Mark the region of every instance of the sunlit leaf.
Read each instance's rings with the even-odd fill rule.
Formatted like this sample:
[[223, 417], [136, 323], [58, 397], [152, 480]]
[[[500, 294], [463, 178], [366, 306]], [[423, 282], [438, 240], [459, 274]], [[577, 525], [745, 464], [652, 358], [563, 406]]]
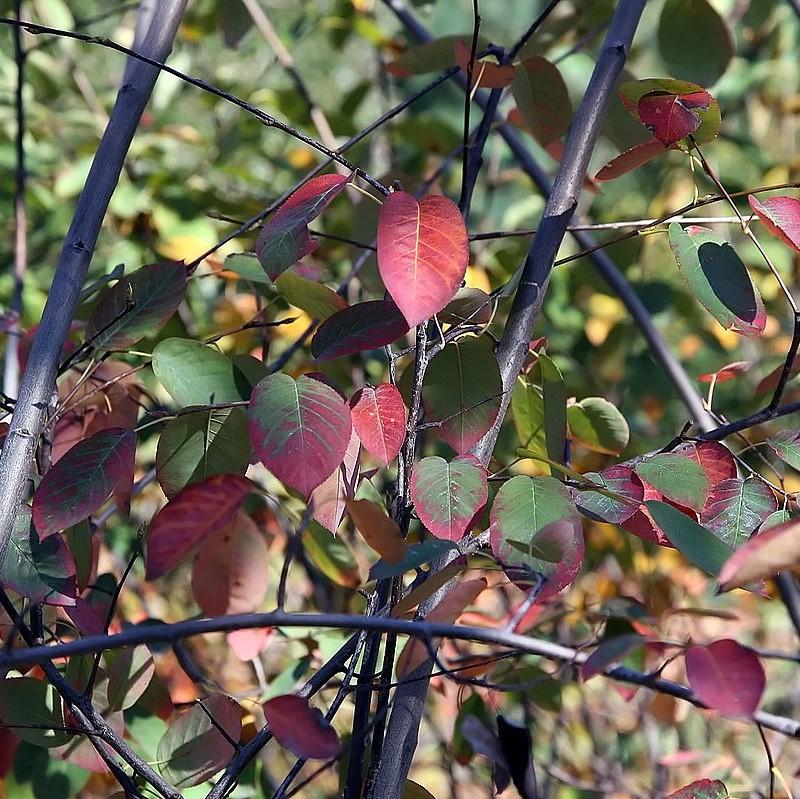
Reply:
[[332, 533], [336, 532], [344, 516], [347, 499], [354, 496], [360, 478], [359, 473], [361, 449], [361, 443], [354, 429], [342, 462], [325, 481], [315, 488], [309, 499], [309, 505], [312, 510], [313, 518], [323, 527]]
[[674, 454], [685, 456], [696, 462], [704, 471], [711, 487], [725, 480], [734, 478], [738, 475], [736, 462], [730, 450], [722, 442], [712, 441], [688, 441], [680, 444], [673, 449]]
[[708, 383], [714, 382], [719, 383], [727, 382], [736, 378], [749, 371], [752, 365], [751, 361], [738, 361], [727, 364], [714, 372], [699, 375], [697, 378], [699, 382]]
[[302, 534], [302, 541], [304, 552], [312, 563], [329, 579], [334, 583], [350, 589], [354, 589], [360, 586], [362, 581], [359, 566], [352, 551], [342, 537], [336, 537], [313, 522]]
[[762, 203], [753, 195], [749, 195], [748, 200], [751, 207], [761, 221], [772, 234], [796, 251], [800, 251], [800, 199], [789, 196], [776, 196], [768, 198]]
[[414, 468], [411, 481], [411, 497], [417, 514], [423, 524], [438, 537], [457, 542], [466, 532], [475, 514], [485, 505], [488, 498], [487, 472], [478, 459], [471, 455], [462, 455], [449, 462], [438, 456], [427, 457], [420, 460]]
[[705, 471], [699, 463], [681, 454], [671, 453], [659, 453], [636, 464], [635, 468], [636, 474], [669, 499], [699, 512], [704, 507], [710, 488], [710, 481]]
[[733, 549], [738, 549], [762, 523], [778, 506], [773, 492], [763, 480], [751, 475], [745, 479], [735, 478], [723, 481], [713, 486], [701, 514], [700, 523], [715, 534]]
[[625, 418], [614, 404], [601, 397], [590, 397], [568, 407], [566, 412], [570, 433], [577, 440], [593, 451], [611, 454], [619, 454], [628, 444], [630, 432]]
[[642, 482], [631, 468], [623, 465], [609, 467], [600, 473], [589, 472], [584, 475], [588, 480], [630, 500], [629, 504], [592, 490], [582, 490], [577, 500], [578, 509], [603, 522], [621, 524], [630, 518], [637, 512], [639, 503], [644, 500], [644, 488]]
[[398, 454], [405, 438], [408, 412], [400, 392], [393, 384], [384, 383], [374, 387], [368, 386], [358, 391], [351, 399], [351, 416], [353, 426], [365, 449], [385, 465], [392, 461]]
[[254, 389], [248, 409], [248, 422], [254, 451], [265, 466], [280, 480], [306, 497], [332, 474], [342, 461], [351, 436], [351, 422], [349, 409], [339, 394], [332, 388], [320, 381], [306, 376], [296, 379], [284, 374], [273, 374], [263, 379]]
[[341, 356], [380, 348], [397, 340], [408, 332], [409, 325], [394, 302], [381, 300], [373, 300], [356, 304], [331, 315], [317, 330], [312, 339], [311, 346], [312, 354], [320, 360], [327, 360]]
[[34, 495], [32, 512], [34, 523], [39, 534], [43, 538], [83, 520], [99, 508], [126, 479], [131, 481], [136, 442], [136, 435], [133, 431], [120, 428], [107, 428], [81, 441], [69, 450], [46, 474]]
[[613, 159], [599, 170], [594, 179], [598, 181], [609, 181], [622, 176], [642, 166], [665, 152], [667, 148], [657, 139], [651, 139], [633, 146]]
[[419, 203], [412, 195], [402, 191], [394, 191], [385, 201], [380, 212], [377, 237], [377, 256], [380, 275], [390, 295], [411, 327], [419, 324], [443, 309], [454, 296], [464, 277], [468, 263], [469, 251], [466, 227], [457, 206], [448, 198], [436, 195], [424, 197]]
[[277, 742], [299, 758], [325, 760], [337, 757], [341, 748], [337, 733], [318, 709], [310, 707], [308, 700], [293, 694], [274, 697], [263, 704], [264, 716]]
[[253, 484], [243, 476], [231, 474], [221, 474], [184, 488], [153, 517], [149, 527], [146, 542], [147, 580], [155, 580], [182, 562], [198, 546], [210, 536], [220, 532], [228, 524], [253, 488]]
[[800, 521], [790, 520], [761, 532], [746, 542], [734, 553], [730, 553], [719, 574], [721, 589], [726, 590], [747, 585], [757, 580], [773, 576], [782, 570], [797, 565], [800, 561]]
[[306, 312], [311, 318], [323, 320], [348, 306], [346, 300], [327, 286], [303, 277], [290, 270], [283, 273], [276, 279], [275, 284], [282, 297], [290, 304]]

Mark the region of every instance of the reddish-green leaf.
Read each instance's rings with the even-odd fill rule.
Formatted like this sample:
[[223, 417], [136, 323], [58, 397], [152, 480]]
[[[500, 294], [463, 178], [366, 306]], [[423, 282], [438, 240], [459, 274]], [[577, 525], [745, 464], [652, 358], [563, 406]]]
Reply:
[[[388, 72], [396, 77], [404, 77], [442, 71], [456, 64], [454, 50], [458, 41], [468, 39], [471, 43], [471, 36], [467, 34], [457, 34], [443, 37], [418, 45], [407, 48], [386, 66]], [[489, 43], [484, 36], [478, 36], [478, 52], [484, 50]]]
[[637, 475], [656, 489], [669, 499], [699, 512], [704, 507], [710, 488], [709, 478], [700, 464], [684, 455], [675, 453], [660, 453], [636, 464], [635, 470]]
[[502, 383], [497, 363], [489, 337], [464, 337], [447, 346], [431, 361], [425, 377], [422, 394], [429, 421], [439, 423], [437, 430], [440, 438], [459, 453], [467, 452], [493, 424], [499, 410], [502, 392]]
[[425, 526], [437, 537], [457, 542], [465, 533], [474, 516], [485, 504], [488, 498], [487, 470], [474, 455], [461, 455], [448, 462], [437, 456], [422, 458], [414, 468], [411, 481], [411, 496], [417, 515]]
[[231, 474], [215, 475], [202, 482], [188, 486], [181, 491], [154, 516], [149, 527], [146, 546], [147, 580], [154, 580], [172, 569], [182, 561], [198, 546], [210, 536], [221, 531], [230, 521], [254, 486], [245, 477]]
[[777, 501], [772, 491], [764, 481], [752, 475], [745, 479], [736, 478], [725, 480], [713, 486], [702, 512], [700, 519], [701, 524], [713, 532], [732, 549], [736, 549], [747, 540], [769, 515], [777, 509]]
[[522, 61], [516, 68], [511, 89], [518, 108], [525, 124], [539, 144], [543, 147], [560, 138], [567, 130], [572, 118], [572, 107], [567, 87], [557, 67], [545, 58], [538, 56], [533, 56]]
[[351, 415], [353, 427], [365, 449], [385, 465], [394, 460], [400, 450], [405, 437], [408, 412], [398, 389], [393, 384], [383, 383], [374, 388], [368, 386], [358, 391], [351, 399]]
[[359, 473], [361, 449], [361, 443], [354, 429], [342, 462], [324, 482], [314, 489], [309, 499], [309, 505], [312, 509], [313, 518], [326, 529], [335, 534], [343, 518], [346, 508], [346, 500], [354, 495], [360, 478]]
[[385, 201], [380, 212], [377, 237], [377, 252], [379, 272], [390, 295], [411, 327], [419, 324], [443, 309], [454, 296], [464, 277], [468, 263], [469, 253], [467, 231], [462, 217], [455, 203], [443, 196], [426, 196], [419, 202], [411, 195], [402, 191], [394, 191]]
[[47, 473], [33, 496], [33, 520], [39, 535], [43, 538], [83, 520], [99, 508], [124, 481], [131, 479], [136, 442], [136, 436], [134, 432], [120, 428], [107, 428], [74, 445]]
[[200, 482], [215, 474], [232, 473], [244, 474], [250, 461], [250, 444], [245, 411], [241, 408], [225, 408], [181, 415], [169, 422], [164, 428], [159, 439], [156, 454], [156, 471], [159, 482], [166, 496], [170, 499], [189, 484]]
[[705, 473], [712, 487], [725, 480], [735, 478], [737, 474], [736, 462], [732, 454], [724, 444], [714, 441], [707, 441], [693, 442], [680, 443], [673, 451], [674, 454], [686, 456], [699, 464]]
[[701, 779], [690, 784], [670, 794], [666, 799], [729, 799], [729, 794], [727, 789], [723, 782], [717, 780]]
[[800, 470], [800, 429], [787, 429], [778, 432], [767, 440], [768, 445], [773, 449], [780, 459], [795, 469]]
[[155, 672], [155, 665], [152, 655], [145, 645], [105, 651], [103, 655], [108, 681], [106, 687], [106, 697], [110, 708], [114, 710], [125, 710], [135, 705], [147, 689]]
[[638, 510], [638, 504], [644, 500], [644, 488], [642, 482], [631, 468], [623, 465], [611, 466], [600, 473], [589, 472], [584, 475], [588, 480], [630, 500], [629, 504], [592, 490], [582, 490], [577, 501], [578, 509], [594, 518], [609, 523], [621, 524], [631, 518]]
[[23, 505], [17, 515], [4, 560], [0, 568], [0, 583], [35, 602], [59, 606], [74, 606], [76, 602], [76, 568], [74, 560], [61, 535], [52, 535], [42, 541], [31, 521], [31, 511], [29, 505]]
[[[492, 551], [515, 582], [530, 585], [536, 572], [547, 579], [541, 597], [550, 596], [567, 586], [576, 576], [582, 563], [584, 551], [583, 531], [574, 503], [568, 489], [553, 477], [530, 477], [519, 475], [504, 483], [496, 495], [490, 514], [490, 540]], [[573, 526], [572, 546], [564, 558], [556, 564], [535, 557], [532, 549], [525, 553], [508, 542], [512, 541], [526, 543], [532, 541], [538, 532], [551, 522], [565, 520]]]
[[337, 733], [318, 709], [311, 707], [305, 698], [292, 694], [275, 697], [264, 703], [263, 708], [265, 718], [277, 742], [299, 758], [327, 760], [338, 757], [341, 748]]
[[254, 612], [266, 597], [268, 569], [268, 550], [264, 537], [253, 520], [242, 511], [238, 511], [233, 519], [221, 530], [203, 543], [195, 556], [192, 572], [192, 593], [197, 603], [207, 616]]
[[[512, 65], [502, 65], [487, 58], [482, 60], [476, 59], [473, 66], [473, 86], [477, 84], [482, 87], [491, 89], [496, 88], [503, 88], [511, 84], [514, 78], [515, 70]], [[456, 61], [466, 75], [471, 54], [471, 40], [459, 37], [454, 46]]]
[[[781, 376], [783, 372], [784, 364], [782, 363], [764, 377], [760, 381], [755, 390], [755, 395], [759, 396], [775, 389], [779, 383]], [[800, 374], [800, 358], [795, 358], [789, 370], [788, 376], [787, 380], [791, 380]]]
[[708, 110], [712, 101], [711, 95], [704, 91], [700, 91], [678, 95], [665, 92], [655, 91], [646, 94], [639, 99], [637, 110], [639, 118], [661, 144], [667, 147], [693, 134], [701, 126], [701, 118], [695, 109]]
[[747, 372], [753, 364], [749, 361], [736, 361], [725, 365], [715, 372], [707, 373], [697, 376], [698, 382], [709, 383], [713, 382], [718, 383], [727, 382], [734, 379]]
[[286, 201], [267, 221], [262, 228], [256, 244], [256, 251], [260, 262], [265, 271], [273, 280], [296, 262], [316, 249], [316, 244], [309, 235], [308, 225], [344, 188], [351, 178], [335, 174], [326, 174], [313, 177], [291, 195]]
[[335, 389], [306, 375], [295, 380], [286, 374], [273, 374], [261, 381], [254, 389], [248, 409], [248, 420], [251, 438], [256, 455], [277, 478], [306, 497], [329, 477], [342, 461], [351, 436], [351, 422], [349, 408]]
[[599, 170], [594, 179], [598, 181], [608, 181], [619, 177], [642, 166], [665, 152], [666, 148], [657, 138], [637, 144], [620, 154]]
[[374, 503], [366, 499], [347, 501], [347, 509], [355, 525], [368, 545], [378, 553], [388, 564], [397, 564], [403, 562], [407, 551], [407, 546], [402, 533], [395, 521]]
[[110, 350], [126, 349], [144, 337], [152, 337], [175, 311], [186, 294], [186, 268], [183, 263], [163, 262], [143, 267], [130, 275], [119, 280], [116, 285], [104, 292], [94, 309], [87, 323], [86, 338], [95, 348]]
[[405, 335], [410, 327], [393, 301], [374, 300], [356, 304], [333, 314], [320, 325], [312, 339], [311, 346], [312, 353], [318, 360], [328, 360], [341, 356], [379, 348], [391, 343]]
[[352, 589], [358, 588], [362, 581], [359, 566], [352, 551], [342, 537], [337, 537], [332, 535], [317, 524], [312, 522], [303, 533], [302, 538], [303, 549], [310, 561], [329, 579], [337, 585]]
[[238, 742], [241, 735], [242, 709], [232, 698], [221, 694], [214, 694], [202, 700], [203, 706], [196, 705], [173, 721], [158, 744], [156, 755], [159, 769], [170, 784], [179, 789], [199, 785], [224, 767], [235, 751], [229, 739]]
[[751, 207], [761, 221], [773, 235], [795, 250], [800, 251], [800, 199], [789, 196], [780, 196], [770, 197], [762, 203], [753, 195], [749, 195], [748, 200]]
[[692, 689], [699, 699], [710, 708], [727, 715], [745, 717], [751, 717], [757, 709], [763, 694], [766, 682], [764, 668], [755, 652], [731, 639], [721, 639], [706, 646], [696, 645], [686, 650], [685, 659], [687, 678]]

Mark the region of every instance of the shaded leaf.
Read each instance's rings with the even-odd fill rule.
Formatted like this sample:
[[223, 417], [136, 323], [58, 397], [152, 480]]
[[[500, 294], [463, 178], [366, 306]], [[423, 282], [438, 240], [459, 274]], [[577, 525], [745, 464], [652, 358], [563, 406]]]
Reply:
[[751, 207], [761, 221], [772, 234], [796, 251], [800, 251], [800, 199], [789, 196], [776, 196], [768, 198], [762, 203], [753, 195], [749, 195], [748, 200]]
[[[471, 34], [458, 34], [438, 38], [423, 44], [413, 46], [406, 49], [387, 65], [387, 70], [396, 77], [404, 77], [442, 71], [455, 64], [455, 47], [458, 42], [465, 39], [471, 42]], [[478, 52], [484, 50], [488, 44], [488, 40], [482, 36], [478, 36]]]
[[704, 507], [710, 488], [709, 478], [699, 463], [681, 454], [671, 453], [660, 453], [636, 464], [635, 468], [636, 474], [669, 499], [699, 512]]
[[572, 117], [572, 106], [568, 91], [560, 72], [556, 66], [543, 57], [535, 56], [524, 59], [516, 68], [511, 90], [525, 124], [539, 144], [544, 147], [561, 137], [568, 130]]
[[103, 293], [89, 318], [86, 329], [86, 339], [97, 349], [115, 350], [126, 349], [143, 338], [153, 336], [175, 311], [184, 298], [186, 291], [186, 266], [182, 263], [162, 262], [142, 267], [130, 275], [119, 280], [114, 286]]
[[717, 780], [701, 779], [690, 784], [670, 794], [666, 799], [729, 799], [729, 794], [723, 782]]
[[718, 383], [727, 382], [736, 378], [747, 372], [751, 368], [752, 363], [748, 361], [737, 361], [725, 365], [715, 372], [699, 375], [696, 379], [700, 382], [707, 383], [714, 382]]
[[485, 291], [477, 288], [469, 288], [465, 287], [458, 290], [452, 299], [438, 315], [441, 322], [455, 325], [465, 323], [476, 325], [484, 325], [489, 323], [493, 315], [494, 301]]
[[416, 513], [424, 525], [439, 538], [457, 541], [466, 533], [474, 516], [485, 504], [488, 498], [487, 470], [474, 455], [461, 455], [449, 462], [438, 456], [427, 457], [420, 460], [413, 470], [410, 489]]
[[766, 323], [766, 313], [760, 295], [745, 266], [728, 242], [707, 228], [691, 225], [684, 229], [677, 223], [672, 223], [669, 227], [670, 244], [682, 275], [690, 291], [724, 328], [750, 337], [762, 334]]
[[355, 525], [368, 545], [374, 550], [380, 554], [384, 561], [390, 564], [397, 564], [402, 563], [407, 551], [407, 546], [402, 533], [397, 524], [380, 508], [374, 503], [366, 499], [347, 501], [347, 509]]
[[[473, 68], [473, 86], [478, 85], [484, 88], [503, 88], [511, 84], [515, 74], [515, 68], [511, 65], [502, 65], [488, 58], [476, 59]], [[460, 38], [455, 42], [454, 49], [456, 62], [467, 75], [471, 54], [471, 36], [470, 39]]]
[[657, 139], [652, 139], [637, 144], [617, 156], [599, 170], [594, 179], [598, 181], [609, 181], [622, 176], [642, 166], [665, 152], [667, 148]]
[[715, 534], [734, 550], [743, 544], [770, 514], [777, 509], [777, 501], [772, 491], [764, 481], [754, 476], [745, 479], [733, 478], [717, 484], [712, 488], [700, 517], [700, 523]]
[[419, 202], [411, 195], [402, 191], [394, 191], [384, 202], [379, 217], [377, 239], [377, 256], [380, 275], [390, 295], [411, 327], [419, 324], [443, 309], [454, 296], [464, 277], [468, 263], [469, 253], [467, 231], [462, 217], [455, 203], [443, 196], [426, 196]]
[[155, 664], [152, 656], [145, 645], [105, 651], [103, 657], [107, 677], [106, 696], [109, 707], [114, 710], [125, 710], [135, 705], [147, 689], [155, 672]]
[[304, 552], [312, 563], [329, 579], [336, 584], [351, 589], [357, 588], [362, 583], [360, 570], [352, 551], [341, 537], [335, 537], [318, 525], [313, 523], [302, 533], [302, 541]]
[[502, 391], [502, 382], [491, 342], [485, 337], [466, 337], [447, 345], [429, 364], [422, 390], [422, 397], [430, 422], [440, 422], [438, 430], [439, 438], [460, 454], [467, 452], [493, 424], [499, 411]]
[[685, 653], [685, 662], [688, 681], [696, 696], [709, 707], [723, 714], [742, 717], [751, 717], [758, 707], [765, 688], [766, 680], [764, 669], [756, 653], [731, 639], [721, 639], [706, 646], [696, 645], [688, 648]]
[[574, 523], [570, 520], [561, 519], [549, 523], [540, 528], [531, 538], [525, 541], [521, 541], [505, 538], [506, 543], [529, 558], [543, 561], [547, 563], [559, 563], [569, 556], [574, 540]]
[[368, 386], [358, 391], [351, 399], [351, 418], [354, 429], [365, 448], [385, 466], [394, 459], [401, 449], [405, 437], [408, 412], [399, 390], [392, 384], [384, 383], [374, 387]]
[[264, 715], [275, 738], [279, 744], [300, 758], [325, 760], [336, 758], [340, 752], [340, 743], [336, 732], [318, 709], [311, 707], [306, 699], [293, 694], [274, 697], [263, 704]]
[[316, 249], [316, 244], [309, 235], [308, 226], [343, 189], [351, 178], [333, 173], [312, 177], [289, 197], [267, 220], [263, 226], [256, 242], [256, 252], [263, 269], [273, 280], [296, 262]]
[[346, 511], [346, 500], [354, 495], [360, 478], [359, 472], [361, 448], [361, 443], [354, 429], [342, 462], [325, 481], [314, 489], [309, 499], [309, 505], [312, 509], [313, 517], [322, 527], [335, 534]]
[[450, 550], [457, 549], [456, 545], [452, 542], [436, 538], [430, 538], [421, 543], [409, 545], [403, 560], [397, 564], [390, 564], [384, 561], [380, 561], [371, 568], [369, 575], [369, 580], [383, 579], [404, 573], [427, 563], [432, 562]]
[[154, 516], [149, 527], [146, 543], [147, 580], [155, 580], [179, 564], [198, 546], [210, 536], [219, 532], [227, 525], [253, 488], [253, 484], [243, 476], [227, 474], [213, 476], [202, 482], [188, 486], [181, 491]]
[[547, 456], [544, 422], [544, 403], [541, 388], [520, 378], [516, 382], [512, 391], [511, 410], [514, 424], [521, 446], [540, 456]]
[[581, 677], [584, 681], [604, 672], [608, 668], [622, 659], [632, 652], [642, 647], [645, 642], [645, 638], [639, 634], [630, 634], [618, 635], [604, 639], [600, 644], [589, 656], [581, 666]]
[[346, 300], [327, 286], [303, 277], [290, 270], [283, 273], [276, 279], [275, 284], [282, 297], [290, 304], [308, 313], [311, 318], [315, 319], [324, 320], [336, 312], [348, 307]]
[[317, 330], [311, 341], [311, 352], [318, 360], [328, 360], [341, 356], [379, 348], [398, 340], [409, 331], [409, 325], [394, 302], [381, 300], [361, 302], [329, 316]]
[[[566, 451], [567, 412], [566, 407], [566, 385], [560, 371], [556, 365], [547, 355], [540, 353], [538, 359], [542, 380], [544, 419], [546, 447], [549, 459], [559, 464], [564, 464]], [[554, 475], [562, 480], [562, 473], [556, 470]]]
[[131, 478], [137, 437], [133, 431], [120, 428], [107, 428], [81, 441], [69, 450], [45, 475], [34, 495], [32, 511], [34, 523], [39, 534], [43, 538], [83, 520], [99, 508], [124, 481]]
[[277, 478], [306, 497], [329, 477], [342, 461], [351, 436], [351, 422], [349, 410], [342, 398], [334, 389], [318, 380], [303, 375], [296, 380], [285, 374], [273, 374], [263, 379], [254, 389], [248, 409], [248, 421], [251, 439], [256, 455]]
[[234, 753], [234, 749], [218, 727], [225, 731], [231, 739], [238, 742], [241, 732], [242, 710], [231, 697], [215, 693], [202, 701], [204, 708], [197, 704], [172, 722], [158, 744], [157, 751], [160, 772], [174, 787], [181, 789], [200, 784], [223, 768]]
[[65, 719], [63, 706], [61, 698], [53, 687], [45, 681], [28, 677], [5, 677], [0, 683], [0, 719], [2, 723], [14, 728], [14, 734], [19, 738], [36, 746], [49, 748], [59, 746], [69, 742], [73, 735], [56, 729], [29, 729], [29, 725], [36, 724], [54, 728], [69, 726]]
[[638, 512], [638, 504], [644, 500], [644, 488], [642, 482], [631, 468], [623, 465], [609, 467], [600, 473], [585, 473], [585, 477], [592, 482], [631, 500], [631, 505], [592, 490], [582, 490], [577, 500], [578, 509], [589, 514], [590, 518], [595, 518], [608, 523], [622, 524]]
[[619, 454], [628, 444], [630, 432], [625, 418], [614, 404], [601, 397], [590, 397], [567, 407], [566, 414], [570, 432], [574, 438], [592, 450], [609, 454]]
[[773, 449], [780, 459], [795, 469], [800, 470], [800, 429], [789, 429], [780, 431], [767, 440], [767, 444]]

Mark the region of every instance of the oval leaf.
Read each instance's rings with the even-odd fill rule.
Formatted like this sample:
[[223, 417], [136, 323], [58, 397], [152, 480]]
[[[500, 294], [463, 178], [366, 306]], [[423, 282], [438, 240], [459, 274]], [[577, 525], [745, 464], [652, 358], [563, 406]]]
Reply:
[[511, 90], [524, 123], [539, 144], [543, 147], [560, 138], [568, 130], [572, 117], [572, 105], [566, 85], [558, 68], [546, 59], [538, 55], [524, 59], [516, 68]]
[[394, 460], [401, 448], [405, 437], [408, 412], [399, 390], [394, 385], [383, 383], [374, 388], [366, 387], [357, 392], [351, 399], [351, 416], [353, 427], [365, 449], [385, 465]]
[[674, 454], [683, 455], [698, 463], [705, 473], [711, 486], [728, 479], [734, 479], [737, 475], [737, 467], [735, 459], [729, 449], [720, 442], [712, 441], [705, 441], [695, 442], [689, 441], [679, 445], [673, 450]]
[[254, 486], [249, 480], [239, 475], [225, 474], [212, 477], [203, 482], [188, 486], [181, 491], [153, 517], [147, 534], [146, 549], [147, 580], [156, 579], [176, 566], [190, 554], [192, 550], [212, 535], [222, 530], [230, 521]]
[[590, 397], [567, 407], [567, 421], [571, 435], [587, 447], [595, 451], [610, 454], [618, 454], [627, 446], [630, 434], [628, 425], [624, 417], [615, 405], [601, 397]]
[[751, 717], [758, 707], [765, 688], [766, 680], [764, 669], [756, 653], [731, 639], [721, 639], [706, 646], [696, 645], [686, 650], [685, 662], [688, 681], [696, 696], [710, 708], [726, 715], [742, 717]]
[[407, 551], [407, 545], [397, 524], [382, 510], [374, 503], [366, 499], [347, 501], [347, 509], [355, 525], [368, 545], [378, 553], [388, 564], [398, 564], [403, 562]]
[[639, 504], [644, 500], [644, 485], [632, 469], [624, 465], [611, 466], [600, 473], [585, 473], [585, 477], [594, 483], [630, 500], [629, 504], [592, 490], [582, 490], [577, 501], [578, 509], [593, 518], [609, 523], [621, 524], [637, 513]]
[[[485, 88], [503, 88], [511, 84], [514, 77], [515, 71], [513, 65], [501, 65], [487, 58], [482, 60], [476, 59], [473, 66], [473, 86], [478, 85]], [[461, 38], [456, 41], [454, 48], [456, 61], [463, 71], [467, 73], [471, 55], [471, 40]]]
[[408, 332], [409, 325], [394, 302], [380, 300], [362, 302], [344, 309], [330, 316], [317, 330], [311, 342], [311, 352], [318, 360], [329, 360], [336, 357], [379, 348], [396, 341]]
[[670, 794], [666, 799], [729, 799], [729, 794], [725, 784], [717, 780], [701, 779], [690, 784]]
[[795, 519], [766, 530], [751, 538], [727, 559], [719, 575], [721, 589], [725, 591], [744, 586], [761, 579], [773, 576], [783, 569], [795, 566], [800, 562], [800, 524]]
[[669, 227], [670, 244], [682, 275], [690, 291], [724, 328], [749, 337], [760, 335], [765, 329], [766, 315], [762, 299], [745, 266], [729, 243], [709, 229], [693, 225], [684, 229], [677, 223], [673, 223]]
[[599, 170], [594, 179], [598, 181], [608, 181], [622, 176], [642, 166], [665, 152], [667, 148], [657, 139], [652, 139], [635, 145], [613, 159]]
[[414, 468], [412, 476], [410, 490], [416, 513], [425, 526], [437, 537], [456, 542], [463, 537], [476, 513], [484, 506], [488, 498], [487, 471], [476, 457], [471, 455], [463, 455], [455, 458], [449, 463], [439, 456], [422, 458]]
[[349, 410], [342, 398], [334, 389], [318, 380], [305, 376], [295, 380], [286, 374], [273, 374], [261, 381], [254, 389], [248, 410], [248, 421], [252, 443], [257, 456], [277, 478], [306, 497], [329, 477], [342, 461], [351, 436], [351, 423]]
[[751, 207], [761, 221], [772, 234], [796, 251], [800, 251], [800, 200], [790, 196], [780, 196], [770, 197], [762, 203], [753, 195], [749, 195], [748, 200]]
[[738, 549], [778, 506], [777, 501], [772, 491], [764, 481], [754, 476], [743, 479], [736, 478], [722, 481], [711, 490], [700, 518], [700, 523], [715, 534], [733, 549]]
[[779, 432], [767, 440], [767, 444], [772, 448], [780, 459], [796, 470], [800, 470], [800, 430], [796, 429], [787, 429]]
[[325, 320], [333, 314], [349, 306], [346, 300], [327, 286], [300, 276], [293, 271], [286, 271], [276, 279], [275, 284], [282, 297], [290, 304], [306, 312], [313, 319]]
[[256, 252], [263, 269], [273, 280], [279, 275], [302, 258], [315, 250], [316, 246], [309, 234], [308, 225], [343, 189], [351, 178], [336, 174], [324, 174], [310, 179], [287, 199], [269, 218], [263, 226], [256, 243]]
[[156, 755], [161, 773], [174, 787], [181, 789], [199, 785], [224, 767], [235, 751], [229, 740], [238, 741], [241, 735], [242, 709], [231, 697], [216, 694], [202, 700], [203, 706], [196, 705], [172, 722], [158, 744]]
[[384, 201], [379, 218], [377, 240], [377, 252], [379, 272], [388, 291], [411, 328], [419, 324], [443, 309], [453, 297], [460, 286], [466, 272], [469, 257], [467, 230], [457, 206], [450, 199], [440, 196], [427, 196], [419, 202], [411, 195], [402, 191], [395, 191]]
[[39, 535], [43, 538], [83, 520], [95, 511], [127, 480], [132, 480], [136, 436], [133, 431], [120, 428], [107, 428], [81, 441], [69, 450], [45, 475], [33, 497], [33, 520]]
[[636, 474], [669, 499], [699, 512], [704, 507], [709, 491], [710, 485], [708, 477], [700, 464], [681, 454], [671, 453], [660, 453], [635, 465]]
[[143, 338], [153, 336], [175, 311], [184, 298], [186, 291], [186, 268], [183, 263], [164, 262], [145, 266], [117, 282], [115, 286], [105, 291], [96, 305], [87, 323], [86, 338], [97, 349], [116, 350], [128, 348]]
[[[29, 677], [5, 678], [0, 681], [0, 720], [10, 726], [17, 737], [36, 746], [49, 748], [59, 746], [69, 742], [73, 735], [56, 729], [48, 729], [68, 726], [65, 716], [61, 698], [53, 687], [45, 681]], [[31, 729], [29, 725], [42, 725], [43, 729]]]
[[341, 748], [337, 733], [318, 709], [311, 707], [305, 698], [292, 694], [275, 697], [264, 703], [263, 708], [265, 719], [278, 743], [299, 758], [326, 760], [336, 758], [339, 754]]
[[360, 570], [354, 555], [343, 538], [333, 536], [317, 524], [313, 523], [303, 532], [302, 539], [303, 549], [311, 562], [329, 579], [335, 584], [351, 589], [358, 588], [362, 582]]

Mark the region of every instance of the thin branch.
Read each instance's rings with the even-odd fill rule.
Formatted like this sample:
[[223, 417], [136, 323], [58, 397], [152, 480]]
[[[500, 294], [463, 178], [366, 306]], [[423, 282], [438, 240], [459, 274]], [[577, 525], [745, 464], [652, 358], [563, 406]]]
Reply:
[[[466, 221], [468, 215], [469, 203], [468, 199], [472, 192], [469, 184], [471, 171], [478, 171], [471, 168], [470, 146], [469, 142], [470, 134], [470, 117], [472, 102], [473, 80], [479, 41], [481, 18], [479, 6], [479, 0], [472, 0], [473, 26], [469, 57], [466, 72], [467, 77], [464, 100], [462, 144], [462, 177], [461, 196], [459, 202], [459, 207]], [[474, 179], [471, 184], [474, 186]], [[484, 140], [488, 135], [488, 130]]]
[[513, 61], [530, 39], [546, 20], [561, 0], [551, 0], [551, 2], [547, 5], [514, 45], [508, 49], [507, 58], [509, 62]]

